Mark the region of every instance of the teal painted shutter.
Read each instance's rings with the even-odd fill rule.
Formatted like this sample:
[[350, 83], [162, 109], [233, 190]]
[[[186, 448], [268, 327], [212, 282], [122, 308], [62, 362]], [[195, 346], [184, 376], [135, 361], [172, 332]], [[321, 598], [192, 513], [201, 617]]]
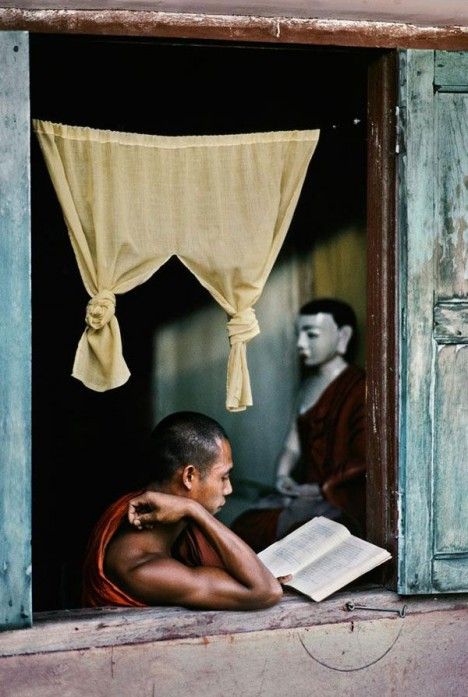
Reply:
[[401, 246], [401, 366], [400, 459], [399, 590], [403, 594], [468, 591], [468, 52], [411, 51], [400, 53], [399, 142], [399, 227]]
[[30, 166], [29, 59], [28, 34], [21, 32], [0, 32], [0, 630], [31, 625], [31, 513], [30, 497], [31, 479], [30, 452], [31, 430], [31, 304], [30, 281]]

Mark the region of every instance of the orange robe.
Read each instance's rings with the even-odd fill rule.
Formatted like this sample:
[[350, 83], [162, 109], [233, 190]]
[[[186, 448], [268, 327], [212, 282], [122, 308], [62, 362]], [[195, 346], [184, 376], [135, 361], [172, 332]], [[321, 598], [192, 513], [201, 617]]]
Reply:
[[[324, 499], [331, 505], [342, 511], [342, 521], [355, 534], [364, 536], [366, 511], [365, 501], [366, 452], [365, 435], [365, 372], [357, 366], [348, 366], [324, 391], [315, 405], [299, 416], [297, 421], [301, 452], [301, 464], [298, 472], [294, 472], [294, 478], [301, 483], [319, 483]], [[282, 508], [256, 509], [254, 504], [253, 509], [246, 510], [233, 523], [232, 530], [258, 553], [277, 539], [277, 527]]]
[[319, 484], [323, 491], [324, 498], [331, 504], [338, 507], [359, 524], [361, 531], [365, 531], [366, 501], [365, 497], [366, 479], [365, 401], [365, 372], [357, 366], [348, 366], [324, 391], [316, 404], [299, 416], [297, 421], [303, 466], [299, 477], [302, 482]]
[[[83, 570], [83, 584], [82, 603], [84, 607], [91, 607], [112, 605], [138, 607], [147, 607], [146, 604], [130, 596], [115, 584], [105, 575], [104, 568], [105, 552], [108, 545], [127, 515], [129, 501], [142, 492], [133, 492], [123, 496], [107, 508], [99, 520], [90, 538], [85, 558]], [[203, 534], [195, 525], [187, 527], [178, 539], [173, 550], [173, 556], [180, 561], [188, 566], [207, 566], [224, 568], [222, 561], [217, 553]]]

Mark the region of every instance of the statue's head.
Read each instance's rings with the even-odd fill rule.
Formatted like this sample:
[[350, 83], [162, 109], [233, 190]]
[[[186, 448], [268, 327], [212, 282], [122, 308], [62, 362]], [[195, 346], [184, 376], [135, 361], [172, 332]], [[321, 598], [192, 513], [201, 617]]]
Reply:
[[326, 298], [321, 298], [308, 302], [300, 310], [297, 321], [297, 345], [298, 351], [306, 367], [317, 367], [328, 362], [337, 356], [341, 356], [347, 363], [352, 357], [356, 335], [357, 321], [354, 311], [348, 304], [341, 300]]

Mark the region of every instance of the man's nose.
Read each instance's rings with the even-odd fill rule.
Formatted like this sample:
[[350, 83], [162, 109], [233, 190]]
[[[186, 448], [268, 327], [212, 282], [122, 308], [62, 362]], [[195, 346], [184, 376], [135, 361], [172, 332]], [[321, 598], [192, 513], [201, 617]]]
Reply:
[[233, 488], [231, 483], [229, 480], [226, 484], [224, 491], [224, 496], [228, 496], [233, 492]]
[[298, 336], [297, 343], [297, 349], [306, 348], [307, 344], [307, 343], [305, 340], [305, 336], [304, 332], [300, 332]]

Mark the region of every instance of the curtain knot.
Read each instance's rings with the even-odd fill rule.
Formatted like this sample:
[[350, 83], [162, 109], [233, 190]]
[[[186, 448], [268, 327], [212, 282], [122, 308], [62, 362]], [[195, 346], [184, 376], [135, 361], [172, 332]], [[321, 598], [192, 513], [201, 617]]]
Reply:
[[106, 290], [102, 290], [95, 294], [87, 304], [85, 323], [92, 329], [98, 330], [105, 326], [111, 320], [115, 313], [116, 300], [115, 295], [112, 291]]
[[259, 325], [253, 307], [249, 307], [234, 314], [227, 324], [229, 338], [231, 346], [241, 343], [247, 342], [260, 333]]

